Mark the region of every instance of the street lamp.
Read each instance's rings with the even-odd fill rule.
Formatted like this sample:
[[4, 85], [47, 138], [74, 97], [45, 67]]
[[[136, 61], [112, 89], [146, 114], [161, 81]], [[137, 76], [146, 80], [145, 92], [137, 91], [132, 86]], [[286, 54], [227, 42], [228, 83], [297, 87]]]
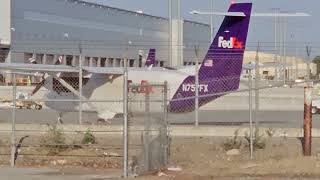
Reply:
[[[214, 37], [213, 33], [214, 34], [213, 19], [213, 15], [211, 15], [210, 18], [210, 32], [211, 42], [213, 42], [213, 35]], [[211, 0], [211, 5], [210, 3], [211, 7], [210, 5], [211, 9], [211, 12], [214, 12], [214, 0]]]

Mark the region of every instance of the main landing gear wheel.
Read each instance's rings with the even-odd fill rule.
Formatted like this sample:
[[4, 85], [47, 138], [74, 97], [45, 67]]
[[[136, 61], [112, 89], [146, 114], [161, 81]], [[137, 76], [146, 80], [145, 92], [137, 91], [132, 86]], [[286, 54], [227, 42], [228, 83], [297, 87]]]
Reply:
[[58, 124], [63, 124], [62, 117], [63, 117], [63, 113], [59, 113], [57, 121], [58, 121]]

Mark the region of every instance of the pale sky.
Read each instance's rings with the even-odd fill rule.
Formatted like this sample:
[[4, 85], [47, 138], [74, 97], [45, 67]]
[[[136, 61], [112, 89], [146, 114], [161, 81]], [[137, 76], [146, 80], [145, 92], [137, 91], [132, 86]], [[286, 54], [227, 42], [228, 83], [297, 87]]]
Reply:
[[[283, 11], [292, 11], [309, 13], [311, 17], [288, 18], [287, 35], [286, 34], [287, 44], [287, 53], [294, 55], [296, 51], [299, 56], [305, 56], [305, 49], [308, 44], [312, 46], [312, 54], [315, 55], [320, 54], [320, 40], [317, 35], [320, 28], [320, 24], [318, 19], [320, 16], [319, 6], [320, 8], [320, 0], [251, 0], [253, 3], [253, 12], [273, 12], [272, 8], [279, 8]], [[86, 0], [88, 1], [95, 2], [111, 6], [135, 11], [143, 9], [144, 13], [165, 17], [168, 17], [168, 0]], [[254, 48], [258, 41], [261, 42], [262, 50], [272, 52], [274, 44], [274, 18], [259, 18], [253, 18], [250, 25], [248, 44], [249, 48]], [[188, 13], [192, 10], [196, 10], [209, 11], [211, 0], [181, 0], [181, 5], [182, 17], [185, 19], [209, 23], [209, 18], [205, 16], [195, 16]], [[231, 0], [214, 0], [214, 10], [219, 11], [227, 11], [230, 1]], [[214, 21], [215, 27], [219, 27], [221, 22], [221, 18], [215, 16]], [[245, 2], [239, 0], [236, 2]]]

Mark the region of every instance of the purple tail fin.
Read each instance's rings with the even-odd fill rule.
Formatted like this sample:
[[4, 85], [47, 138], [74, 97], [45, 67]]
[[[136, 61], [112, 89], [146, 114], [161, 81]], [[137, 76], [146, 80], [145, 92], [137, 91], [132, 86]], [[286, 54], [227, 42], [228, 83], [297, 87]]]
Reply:
[[[199, 70], [199, 95], [211, 95], [213, 96], [203, 97], [199, 98], [199, 106], [203, 105], [221, 96], [222, 95], [213, 95], [216, 94], [237, 90], [239, 87], [240, 77], [242, 70], [243, 59], [246, 43], [251, 13], [252, 3], [235, 3], [230, 6], [229, 12], [243, 12], [246, 17], [232, 16], [226, 16], [205, 57]], [[179, 112], [192, 111], [194, 108], [194, 98], [187, 98], [195, 96], [195, 80], [194, 76], [188, 76], [183, 82], [178, 89], [170, 103], [170, 111], [175, 112]]]
[[155, 66], [156, 60], [155, 58], [156, 54], [156, 50], [154, 49], [150, 49], [148, 55], [148, 57], [147, 57], [145, 65], [146, 67]]

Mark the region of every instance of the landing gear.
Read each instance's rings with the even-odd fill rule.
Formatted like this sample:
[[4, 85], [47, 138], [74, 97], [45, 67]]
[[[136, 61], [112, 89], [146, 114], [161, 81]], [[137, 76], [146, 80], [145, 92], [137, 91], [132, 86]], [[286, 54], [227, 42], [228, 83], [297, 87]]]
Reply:
[[99, 118], [97, 121], [98, 124], [111, 124], [111, 120], [110, 119], [106, 120], [106, 119]]
[[63, 124], [62, 117], [63, 117], [63, 113], [59, 112], [58, 119], [57, 118], [58, 124]]

